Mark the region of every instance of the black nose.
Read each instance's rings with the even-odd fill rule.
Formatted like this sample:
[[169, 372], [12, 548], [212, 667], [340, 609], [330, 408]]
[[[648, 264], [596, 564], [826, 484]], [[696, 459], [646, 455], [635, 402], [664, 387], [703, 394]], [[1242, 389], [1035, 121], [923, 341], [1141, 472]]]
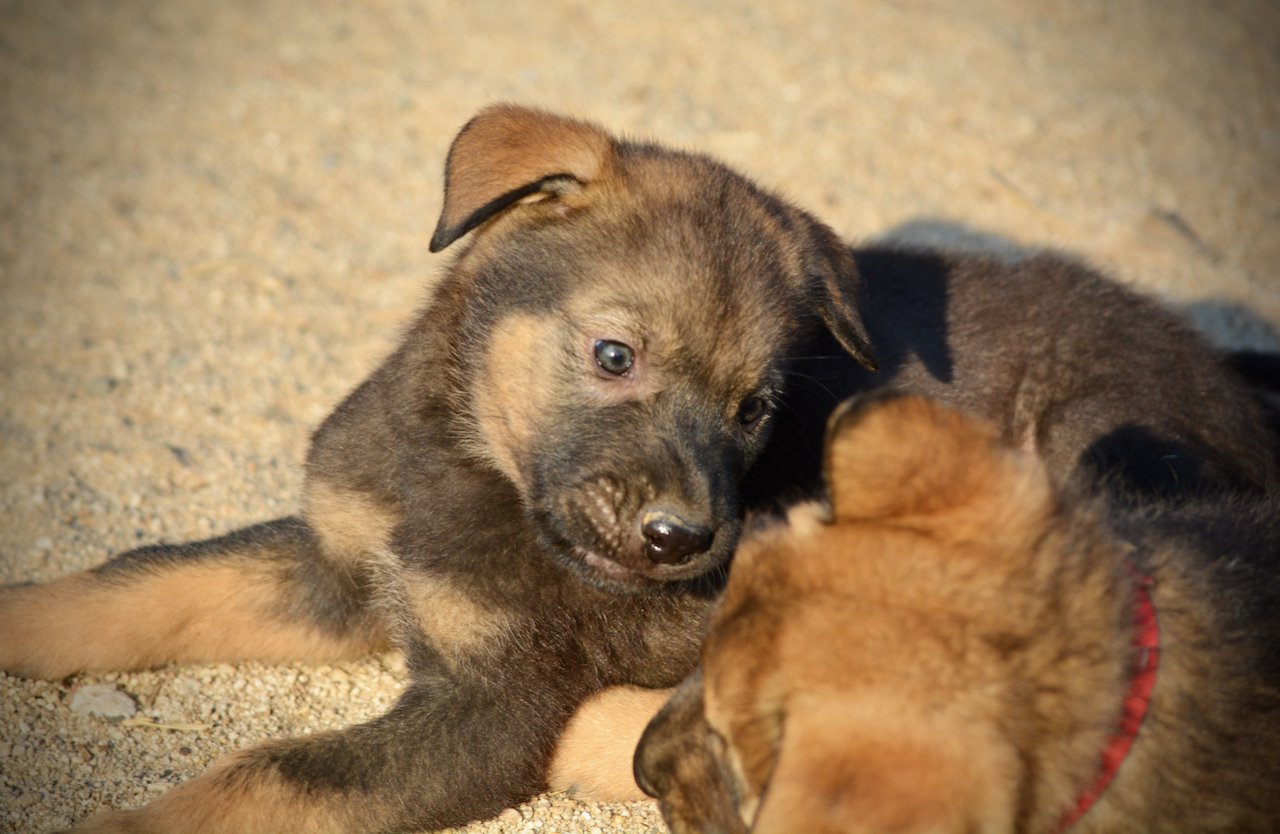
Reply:
[[706, 551], [709, 547], [713, 538], [713, 531], [707, 527], [690, 522], [669, 513], [651, 512], [643, 517], [642, 532], [645, 539], [647, 555], [655, 562], [670, 565], [681, 564], [693, 555]]

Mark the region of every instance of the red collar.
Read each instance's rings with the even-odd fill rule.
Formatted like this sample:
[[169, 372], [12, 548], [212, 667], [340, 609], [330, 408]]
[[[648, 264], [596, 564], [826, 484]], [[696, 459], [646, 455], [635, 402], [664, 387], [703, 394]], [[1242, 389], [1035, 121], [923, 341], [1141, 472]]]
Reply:
[[1148, 590], [1153, 580], [1130, 563], [1129, 567], [1134, 579], [1133, 602], [1133, 623], [1134, 673], [1123, 703], [1123, 711], [1118, 725], [1101, 754], [1100, 773], [1079, 797], [1074, 808], [1064, 815], [1056, 830], [1060, 834], [1072, 826], [1090, 809], [1112, 781], [1133, 745], [1148, 709], [1155, 684], [1159, 652], [1159, 631], [1155, 609]]

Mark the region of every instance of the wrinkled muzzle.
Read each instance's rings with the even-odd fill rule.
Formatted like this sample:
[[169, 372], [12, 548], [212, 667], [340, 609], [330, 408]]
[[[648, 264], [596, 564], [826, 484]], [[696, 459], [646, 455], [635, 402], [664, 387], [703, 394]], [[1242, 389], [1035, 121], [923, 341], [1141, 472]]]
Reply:
[[738, 485], [743, 469], [743, 452], [730, 438], [679, 430], [664, 435], [647, 426], [644, 431], [611, 431], [606, 438], [587, 432], [574, 439], [567, 438], [537, 456], [530, 506], [554, 553], [589, 582], [615, 590], [626, 590], [697, 577], [727, 562], [740, 532]]

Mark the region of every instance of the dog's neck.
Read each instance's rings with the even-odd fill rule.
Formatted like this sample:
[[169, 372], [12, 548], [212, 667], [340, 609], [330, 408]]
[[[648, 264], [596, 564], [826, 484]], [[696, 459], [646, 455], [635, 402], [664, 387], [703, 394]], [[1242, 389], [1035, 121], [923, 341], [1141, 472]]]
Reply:
[[1056, 829], [1056, 834], [1067, 831], [1091, 809], [1113, 780], [1126, 758], [1136, 739], [1149, 707], [1155, 684], [1160, 648], [1160, 636], [1156, 612], [1148, 590], [1153, 580], [1129, 562], [1133, 583], [1133, 670], [1128, 690], [1124, 698], [1120, 721], [1101, 753], [1099, 772], [1080, 794], [1073, 808], [1066, 812]]

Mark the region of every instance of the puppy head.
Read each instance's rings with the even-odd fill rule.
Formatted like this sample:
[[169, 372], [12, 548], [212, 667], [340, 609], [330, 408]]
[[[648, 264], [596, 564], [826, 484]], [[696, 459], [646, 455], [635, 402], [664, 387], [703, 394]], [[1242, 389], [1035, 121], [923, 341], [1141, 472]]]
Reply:
[[1017, 528], [1041, 524], [1053, 504], [1047, 474], [1037, 458], [1004, 445], [994, 425], [926, 398], [885, 391], [846, 400], [828, 419], [824, 475], [835, 521], [870, 522], [894, 520], [928, 526], [951, 538], [990, 536], [996, 524], [1018, 522]]
[[832, 231], [713, 160], [652, 145], [620, 141], [591, 124], [505, 104], [485, 110], [463, 129], [449, 154], [444, 210], [432, 244], [437, 250], [471, 234], [439, 293], [458, 302], [452, 314], [451, 387], [464, 446], [511, 479], [551, 551], [587, 580], [615, 590], [641, 589], [700, 575], [727, 559], [739, 534], [739, 481], [769, 438], [774, 411], [786, 394], [784, 367], [796, 347], [821, 327], [831, 331], [862, 363], [871, 364], [871, 352], [857, 311], [858, 275], [852, 259]]
[[[756, 832], [956, 832], [1013, 830], [1022, 765], [1009, 728], [1016, 714], [1016, 648], [1035, 639], [1027, 599], [1037, 599], [1033, 580], [1023, 580], [1054, 504], [1044, 469], [1033, 457], [1003, 447], [988, 424], [920, 398], [881, 394], [842, 408], [830, 421], [826, 466], [832, 506], [800, 505], [782, 523], [754, 532], [742, 542], [726, 592], [714, 615], [694, 696], [650, 725], [636, 763], [664, 808], [680, 812], [677, 834], [723, 819], [723, 796], [731, 797], [744, 830]], [[697, 778], [681, 781], [679, 762], [694, 763]]]

